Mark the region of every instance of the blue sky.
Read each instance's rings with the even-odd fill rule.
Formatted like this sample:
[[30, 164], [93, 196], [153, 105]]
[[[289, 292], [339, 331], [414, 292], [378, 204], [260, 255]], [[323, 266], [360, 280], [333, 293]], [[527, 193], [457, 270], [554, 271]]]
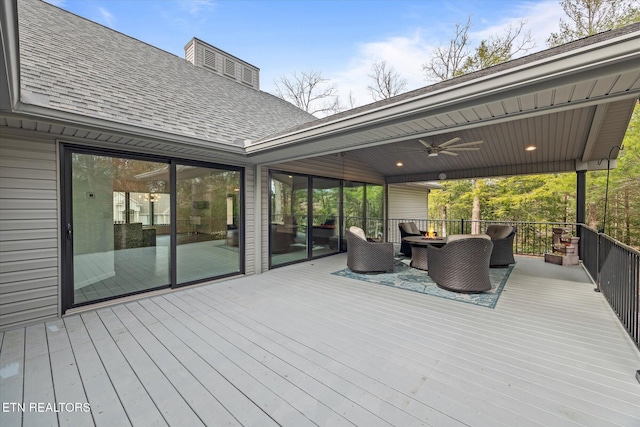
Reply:
[[471, 0], [397, 0], [393, 1], [343, 0], [322, 0], [312, 1], [290, 0], [47, 0], [52, 4], [184, 58], [184, 46], [193, 37], [197, 37], [254, 65], [261, 69], [261, 89], [275, 94], [274, 80], [284, 75], [309, 70], [319, 71], [337, 87], [343, 100], [351, 91], [359, 106], [372, 101], [367, 89], [370, 80], [367, 76], [374, 61], [386, 60], [408, 83], [407, 90], [429, 85], [420, 66], [429, 60], [435, 47], [448, 43], [456, 23], [464, 23], [470, 15], [473, 23], [470, 35], [473, 43], [503, 32], [508, 26], [524, 19], [536, 42], [536, 51], [546, 48], [545, 40], [552, 31], [557, 31], [559, 20], [563, 13], [558, 0], [495, 0], [491, 1]]

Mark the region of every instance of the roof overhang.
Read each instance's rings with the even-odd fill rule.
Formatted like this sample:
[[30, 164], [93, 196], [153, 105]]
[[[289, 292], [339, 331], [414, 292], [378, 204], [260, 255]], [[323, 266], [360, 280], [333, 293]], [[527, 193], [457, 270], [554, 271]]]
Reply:
[[[634, 25], [632, 30], [613, 37], [603, 37], [569, 50], [558, 49], [546, 51], [555, 53], [533, 55], [504, 67], [497, 66], [463, 79], [455, 79], [427, 90], [420, 90], [365, 107], [316, 121], [307, 126], [261, 141], [246, 148], [250, 158], [257, 163], [272, 164], [340, 152], [351, 152], [388, 177], [388, 182], [435, 180], [442, 171], [452, 178], [544, 172], [562, 172], [598, 168], [598, 162], [612, 147], [621, 143], [640, 91], [640, 26]], [[454, 137], [461, 137], [464, 141], [485, 140], [480, 151], [461, 153], [458, 157], [442, 156], [431, 158], [419, 151], [418, 138], [430, 139], [436, 145]], [[535, 143], [539, 148], [530, 155], [524, 152], [524, 144]], [[404, 163], [402, 171], [396, 170], [396, 161]]]

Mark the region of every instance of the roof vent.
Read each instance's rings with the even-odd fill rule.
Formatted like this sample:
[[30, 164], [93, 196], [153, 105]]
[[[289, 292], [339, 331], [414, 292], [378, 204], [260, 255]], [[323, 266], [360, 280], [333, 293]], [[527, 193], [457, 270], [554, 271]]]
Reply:
[[237, 58], [194, 37], [185, 47], [185, 59], [195, 65], [203, 68], [215, 73], [253, 88], [259, 90], [259, 68]]

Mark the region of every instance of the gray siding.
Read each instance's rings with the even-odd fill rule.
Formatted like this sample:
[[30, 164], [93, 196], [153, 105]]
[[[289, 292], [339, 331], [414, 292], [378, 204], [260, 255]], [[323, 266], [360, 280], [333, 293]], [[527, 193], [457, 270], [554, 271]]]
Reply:
[[245, 274], [255, 274], [255, 241], [254, 237], [255, 233], [255, 214], [254, 201], [256, 196], [255, 193], [255, 174], [254, 169], [251, 165], [245, 168]]
[[269, 203], [270, 191], [269, 187], [268, 172], [268, 168], [261, 168], [261, 175], [262, 179], [261, 184], [261, 202], [262, 214], [260, 220], [262, 224], [261, 237], [262, 271], [267, 271], [269, 264], [269, 228], [270, 230]]
[[5, 130], [0, 145], [0, 330], [54, 317], [58, 315], [58, 267], [59, 263], [58, 254], [57, 175], [56, 146], [53, 141], [30, 139], [8, 135]]

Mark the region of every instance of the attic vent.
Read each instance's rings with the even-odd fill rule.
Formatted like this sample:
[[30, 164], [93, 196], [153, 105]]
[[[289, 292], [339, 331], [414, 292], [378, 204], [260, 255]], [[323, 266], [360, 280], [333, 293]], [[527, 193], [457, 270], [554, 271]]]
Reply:
[[204, 51], [204, 66], [214, 69], [216, 69], [216, 53], [206, 49]]
[[227, 75], [235, 77], [235, 62], [227, 58], [225, 58], [225, 67], [224, 71]]
[[250, 68], [246, 67], [243, 67], [243, 82], [250, 84], [253, 84], [253, 72]]

